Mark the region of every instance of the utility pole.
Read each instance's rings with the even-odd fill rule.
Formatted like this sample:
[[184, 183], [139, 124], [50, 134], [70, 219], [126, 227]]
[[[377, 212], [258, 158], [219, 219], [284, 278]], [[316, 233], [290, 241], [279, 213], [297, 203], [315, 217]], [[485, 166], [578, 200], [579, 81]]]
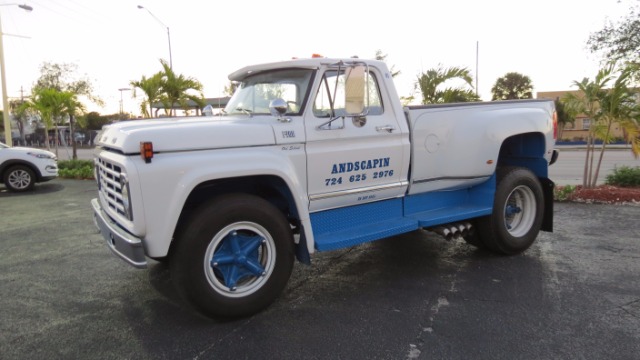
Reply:
[[120, 120], [123, 120], [124, 118], [123, 98], [123, 91], [127, 91], [132, 90], [129, 88], [121, 88], [117, 89], [120, 91], [120, 109], [119, 107]]
[[476, 87], [475, 85], [476, 92], [476, 96], [478, 96], [478, 68], [479, 60], [478, 62], [479, 54], [479, 41], [477, 41], [476, 46], [476, 77]]

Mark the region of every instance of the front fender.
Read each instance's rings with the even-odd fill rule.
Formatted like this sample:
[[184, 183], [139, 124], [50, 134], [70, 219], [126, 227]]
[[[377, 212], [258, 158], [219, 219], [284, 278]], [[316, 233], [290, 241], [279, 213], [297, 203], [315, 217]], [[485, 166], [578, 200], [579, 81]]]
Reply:
[[156, 155], [149, 165], [141, 162], [137, 165], [141, 184], [146, 184], [141, 190], [147, 232], [144, 237], [147, 255], [151, 257], [162, 257], [167, 255], [174, 231], [189, 195], [201, 184], [213, 180], [261, 175], [269, 175], [281, 178], [286, 184], [291, 192], [294, 202], [305, 232], [308, 247], [312, 249], [313, 237], [309, 224], [308, 200], [306, 193], [306, 159], [304, 148], [284, 151], [281, 146], [257, 147], [164, 153]]

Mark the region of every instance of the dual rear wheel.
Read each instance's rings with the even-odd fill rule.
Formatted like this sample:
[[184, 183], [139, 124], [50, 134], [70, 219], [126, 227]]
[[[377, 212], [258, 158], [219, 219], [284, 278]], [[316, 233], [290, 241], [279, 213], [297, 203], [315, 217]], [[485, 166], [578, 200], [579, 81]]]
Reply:
[[494, 201], [493, 214], [476, 220], [476, 231], [465, 239], [468, 243], [481, 248], [487, 248], [497, 253], [509, 255], [521, 253], [530, 247], [535, 240], [542, 226], [544, 211], [544, 197], [542, 187], [537, 177], [529, 169], [518, 167], [506, 167], [498, 169], [497, 180], [497, 186]]

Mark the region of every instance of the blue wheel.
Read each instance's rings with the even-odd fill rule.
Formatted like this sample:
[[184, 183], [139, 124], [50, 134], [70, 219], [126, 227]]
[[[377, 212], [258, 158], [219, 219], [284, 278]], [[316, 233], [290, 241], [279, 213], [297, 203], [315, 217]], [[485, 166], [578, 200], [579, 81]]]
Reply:
[[290, 225], [281, 210], [260, 197], [244, 194], [232, 194], [218, 197], [198, 209], [187, 223], [181, 234], [177, 234], [170, 256], [169, 266], [174, 283], [185, 299], [204, 315], [212, 317], [235, 317], [251, 315], [265, 308], [275, 300], [286, 286], [293, 267], [294, 249], [293, 237]]
[[232, 297], [241, 297], [249, 295], [261, 288], [273, 272], [276, 261], [276, 247], [275, 242], [270, 233], [259, 224], [251, 222], [238, 222], [229, 225], [220, 230], [214, 237], [207, 248], [203, 264], [207, 279], [214, 290], [225, 296]]

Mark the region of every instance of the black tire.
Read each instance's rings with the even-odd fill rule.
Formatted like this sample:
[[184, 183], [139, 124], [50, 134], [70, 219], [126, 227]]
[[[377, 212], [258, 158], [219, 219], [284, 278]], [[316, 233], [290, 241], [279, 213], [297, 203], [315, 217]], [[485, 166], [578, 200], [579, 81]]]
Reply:
[[177, 242], [172, 250], [169, 263], [172, 279], [182, 296], [200, 312], [205, 315], [213, 318], [246, 316], [251, 315], [265, 308], [275, 300], [285, 287], [291, 274], [294, 258], [294, 246], [291, 228], [287, 220], [280, 210], [262, 198], [245, 194], [232, 194], [221, 196], [204, 205], [194, 212], [183, 233], [178, 235]]
[[502, 254], [511, 255], [521, 253], [530, 247], [535, 240], [541, 228], [544, 212], [544, 198], [541, 184], [537, 177], [528, 169], [517, 167], [506, 167], [498, 170], [497, 179], [497, 186], [492, 215], [476, 220], [478, 237], [477, 241], [493, 251]]
[[4, 178], [4, 183], [7, 188], [11, 191], [18, 192], [22, 192], [30, 190], [34, 187], [36, 180], [35, 173], [29, 167], [22, 165], [16, 165], [6, 170]]

